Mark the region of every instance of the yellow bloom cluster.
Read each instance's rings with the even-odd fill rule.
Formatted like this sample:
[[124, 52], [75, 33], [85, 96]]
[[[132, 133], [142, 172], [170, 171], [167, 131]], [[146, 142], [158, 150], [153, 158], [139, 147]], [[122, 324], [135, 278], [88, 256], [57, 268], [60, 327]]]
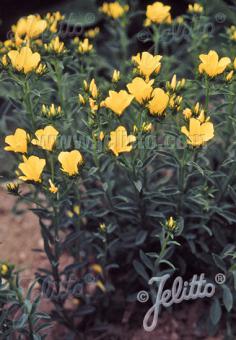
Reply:
[[[23, 162], [19, 164], [18, 168], [20, 169], [23, 175], [18, 178], [24, 181], [42, 182], [41, 176], [44, 169], [46, 165], [46, 159], [42, 159], [34, 155], [27, 157], [23, 154]], [[49, 125], [44, 128], [45, 129], [40, 129], [35, 132], [35, 138], [31, 139], [31, 144], [35, 145], [44, 150], [51, 152], [54, 147], [59, 134], [59, 133], [53, 126]], [[58, 160], [61, 164], [61, 170], [70, 176], [78, 174], [79, 169], [79, 165], [83, 164], [83, 158], [81, 154], [78, 150], [73, 150], [69, 152], [60, 152], [58, 156]], [[13, 152], [26, 154], [28, 151], [28, 144], [30, 140], [29, 134], [23, 129], [16, 129], [15, 134], [5, 137], [5, 143], [9, 145], [5, 147], [5, 151], [13, 151]], [[50, 188], [49, 190], [53, 193], [57, 193], [57, 188], [51, 180], [49, 180]]]
[[56, 33], [58, 30], [58, 23], [64, 19], [65, 18], [58, 10], [57, 12], [51, 13], [47, 13], [45, 20], [47, 21], [49, 30], [53, 33]]
[[122, 16], [126, 13], [129, 9], [128, 5], [122, 6], [119, 2], [115, 2], [107, 3], [106, 2], [100, 7], [100, 11], [110, 17], [114, 19], [120, 18]]
[[29, 47], [31, 44], [40, 45], [44, 44], [41, 39], [44, 33], [50, 32], [55, 33], [57, 32], [59, 22], [64, 19], [60, 12], [56, 12], [54, 13], [47, 13], [45, 17], [41, 17], [39, 14], [33, 15], [29, 15], [25, 17], [20, 18], [15, 25], [12, 26], [12, 30], [13, 36], [9, 39], [0, 44], [0, 53], [6, 53], [12, 49], [17, 49], [17, 48], [25, 45]]
[[50, 118], [56, 117], [61, 115], [62, 113], [62, 111], [61, 106], [55, 106], [55, 105], [53, 102], [50, 106], [46, 106], [44, 103], [42, 106], [42, 114]]
[[193, 3], [195, 4], [189, 4], [188, 7], [188, 12], [191, 13], [201, 14], [203, 11], [204, 10], [201, 4], [197, 3]]
[[82, 54], [88, 53], [92, 51], [93, 49], [93, 45], [90, 43], [88, 38], [83, 39], [85, 40], [79, 41], [78, 46], [78, 52]]
[[11, 66], [16, 70], [25, 74], [32, 72], [35, 72], [41, 75], [45, 73], [46, 69], [46, 65], [41, 63], [41, 57], [42, 53], [37, 52], [41, 46], [44, 46], [46, 50], [59, 54], [65, 51], [64, 43], [59, 40], [58, 36], [55, 37], [47, 44], [43, 42], [43, 34], [48, 37], [52, 36], [51, 32], [56, 33], [58, 24], [64, 17], [58, 12], [53, 13], [48, 13], [44, 18], [39, 15], [30, 15], [20, 18], [15, 25], [12, 26], [12, 34], [13, 32], [12, 38], [0, 43], [1, 63], [6, 68]]
[[187, 143], [192, 145], [196, 147], [204, 145], [207, 141], [211, 140], [214, 136], [214, 127], [212, 123], [210, 121], [210, 117], [206, 118], [205, 116], [205, 112], [204, 110], [199, 103], [197, 103], [192, 111], [190, 108], [186, 108], [183, 112], [184, 117], [189, 120], [189, 129], [187, 129], [184, 125], [181, 129], [181, 132], [187, 136]]
[[149, 80], [149, 78], [153, 73], [157, 73], [160, 71], [161, 65], [160, 61], [162, 57], [160, 56], [154, 56], [147, 52], [144, 52], [132, 58], [136, 65], [139, 74], [145, 77], [145, 80], [141, 77], [135, 77], [131, 83], [127, 84], [127, 88], [129, 93], [125, 90], [121, 90], [118, 92], [111, 90], [109, 92], [109, 96], [105, 100], [101, 102], [100, 106], [110, 109], [119, 116], [123, 114], [126, 108], [128, 108], [133, 100], [134, 99], [140, 104], [147, 104], [147, 107], [152, 115], [162, 115], [167, 107], [168, 106], [169, 98], [168, 94], [160, 88], [153, 89], [154, 80]]
[[16, 24], [12, 26], [12, 30], [15, 34], [16, 37], [30, 39], [35, 39], [45, 31], [47, 27], [47, 21], [42, 19], [39, 15], [28, 15], [30, 16], [20, 18]]
[[17, 50], [13, 50], [9, 52], [8, 51], [8, 56], [11, 62], [12, 67], [18, 71], [26, 74], [31, 72], [33, 71], [37, 72], [41, 59], [41, 55], [37, 52], [33, 53], [31, 49], [29, 47], [25, 46], [26, 47], [22, 47], [19, 51]]
[[84, 35], [85, 35], [86, 38], [88, 38], [92, 39], [96, 37], [100, 32], [100, 28], [99, 27], [95, 27], [95, 28], [87, 30]]
[[57, 36], [51, 40], [49, 44], [44, 44], [44, 47], [47, 51], [57, 53], [55, 54], [60, 54], [65, 52], [66, 51], [65, 49], [64, 42], [60, 41], [60, 40], [58, 36]]
[[120, 79], [120, 71], [118, 70], [114, 70], [113, 74], [112, 75], [112, 81], [113, 83], [117, 83]]
[[97, 100], [98, 94], [98, 89], [95, 80], [93, 78], [89, 84], [88, 83], [85, 79], [84, 82], [84, 89], [86, 93], [86, 97], [80, 94], [79, 93], [78, 97], [80, 104], [85, 105], [87, 101], [93, 114], [94, 113], [98, 110], [99, 106], [96, 100]]
[[186, 81], [183, 77], [182, 79], [177, 81], [177, 77], [176, 74], [174, 74], [171, 80], [172, 81], [167, 81], [166, 83], [166, 87], [167, 91], [169, 91], [174, 92], [174, 93], [179, 91], [179, 90], [183, 89], [184, 85], [185, 86]]

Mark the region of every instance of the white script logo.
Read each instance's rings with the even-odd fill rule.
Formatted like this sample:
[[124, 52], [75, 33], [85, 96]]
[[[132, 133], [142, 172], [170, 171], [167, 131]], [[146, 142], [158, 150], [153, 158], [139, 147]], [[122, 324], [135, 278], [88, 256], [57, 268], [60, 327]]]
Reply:
[[[190, 281], [183, 281], [181, 276], [176, 277], [174, 281], [171, 289], [164, 290], [165, 282], [170, 278], [170, 274], [167, 274], [160, 277], [153, 277], [148, 281], [149, 285], [153, 284], [154, 282], [158, 284], [158, 289], [155, 302], [153, 306], [148, 310], [144, 318], [143, 322], [143, 326], [146, 331], [150, 332], [154, 330], [157, 326], [160, 309], [160, 306], [166, 307], [170, 307], [171, 305], [181, 303], [182, 301], [193, 300], [200, 298], [209, 298], [213, 296], [215, 292], [215, 285], [211, 283], [207, 283], [205, 278], [205, 274], [202, 273], [199, 277], [195, 274]], [[148, 299], [148, 292], [142, 291], [137, 295], [137, 299], [141, 302], [146, 302]], [[146, 295], [146, 300], [145, 297], [145, 293]]]

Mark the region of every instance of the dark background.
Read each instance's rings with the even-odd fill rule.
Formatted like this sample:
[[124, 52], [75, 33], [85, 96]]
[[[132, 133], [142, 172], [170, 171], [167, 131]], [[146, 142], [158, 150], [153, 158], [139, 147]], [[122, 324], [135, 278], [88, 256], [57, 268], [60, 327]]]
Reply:
[[[51, 10], [60, 10], [63, 12], [77, 12], [76, 9], [79, 11], [84, 8], [85, 9], [93, 8], [94, 11], [96, 11], [96, 5], [99, 5], [104, 2], [109, 0], [0, 0], [0, 17], [1, 21], [0, 32], [0, 39], [3, 40], [7, 38], [7, 32], [9, 32], [11, 25], [15, 23], [19, 17], [30, 14], [37, 13], [44, 13]], [[174, 17], [185, 13], [188, 3], [194, 2], [190, 0], [163, 0], [161, 1], [172, 6], [172, 14]], [[224, 3], [229, 6], [236, 5], [236, 0], [206, 0], [205, 3], [209, 3], [210, 5], [219, 9], [219, 5], [221, 5]], [[148, 5], [156, 1], [154, 0], [147, 1], [139, 0], [130, 0], [131, 4], [133, 1], [138, 2], [139, 9], [144, 9]], [[229, 7], [229, 10], [232, 11], [232, 8]]]

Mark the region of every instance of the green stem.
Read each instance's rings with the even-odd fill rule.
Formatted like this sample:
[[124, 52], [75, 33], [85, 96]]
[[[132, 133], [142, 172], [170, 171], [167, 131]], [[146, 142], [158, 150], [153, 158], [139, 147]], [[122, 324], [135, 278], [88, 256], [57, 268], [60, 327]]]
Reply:
[[221, 189], [217, 198], [217, 203], [219, 203], [224, 196], [224, 195], [227, 190], [228, 186], [233, 178], [236, 172], [236, 160], [233, 166], [232, 166], [229, 174], [226, 179], [224, 185], [223, 183], [223, 188]]
[[125, 22], [122, 22], [120, 28], [119, 32], [120, 38], [120, 42], [122, 57], [123, 61], [122, 66], [123, 70], [121, 71], [125, 72], [125, 68], [127, 61], [127, 49], [129, 41], [127, 37], [126, 29], [126, 25]]
[[159, 52], [159, 47], [160, 39], [159, 28], [155, 26], [153, 26], [154, 33], [153, 37], [154, 45], [154, 55], [157, 55]]
[[26, 78], [25, 80], [23, 89], [24, 95], [24, 101], [27, 114], [31, 115], [30, 116], [33, 129], [35, 128], [35, 120], [33, 108], [31, 98], [31, 92], [29, 82]]
[[177, 212], [179, 216], [181, 215], [183, 206], [183, 201], [184, 185], [185, 167], [185, 161], [186, 149], [184, 149], [183, 154], [183, 156], [179, 163], [178, 176], [178, 181], [179, 197], [177, 207]]
[[[16, 293], [17, 298], [20, 305], [20, 307], [25, 307], [25, 304], [23, 296], [20, 290], [17, 286], [16, 284], [15, 277], [12, 277], [9, 281], [10, 288]], [[34, 336], [33, 325], [31, 315], [31, 313], [28, 314], [28, 310], [26, 307], [27, 313], [27, 317], [28, 321], [29, 331], [30, 340], [34, 340]]]
[[56, 81], [58, 89], [58, 95], [60, 103], [61, 106], [63, 111], [65, 112], [65, 103], [63, 91], [63, 74], [62, 69], [61, 69], [58, 61], [56, 60], [55, 64], [54, 65], [55, 67]]
[[166, 238], [165, 236], [164, 241], [162, 245], [161, 250], [159, 257], [160, 261], [162, 259], [167, 247], [170, 237], [170, 233], [167, 233]]
[[51, 170], [51, 175], [53, 184], [54, 182], [55, 173], [54, 168], [54, 162], [53, 155], [49, 155]]
[[157, 276], [159, 271], [160, 271], [160, 263], [163, 258], [168, 245], [169, 239], [170, 241], [170, 236], [171, 236], [169, 232], [166, 233], [163, 229], [164, 234], [164, 238], [163, 243], [161, 240], [161, 250], [158, 258], [156, 262], [155, 263], [155, 271], [153, 276]]
[[206, 74], [205, 79], [205, 109], [208, 113], [209, 103], [210, 91], [210, 87], [208, 79], [208, 77]]

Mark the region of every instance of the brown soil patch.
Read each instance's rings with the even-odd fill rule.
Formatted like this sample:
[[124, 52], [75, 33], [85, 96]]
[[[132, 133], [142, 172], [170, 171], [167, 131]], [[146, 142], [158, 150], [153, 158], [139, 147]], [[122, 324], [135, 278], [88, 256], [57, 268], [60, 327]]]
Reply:
[[[43, 245], [42, 239], [40, 233], [40, 229], [37, 217], [33, 213], [29, 211], [21, 215], [17, 215], [13, 214], [12, 210], [16, 201], [15, 197], [10, 195], [4, 190], [0, 188], [0, 261], [8, 261], [16, 265], [17, 269], [24, 269], [22, 275], [29, 284], [29, 280], [34, 278], [34, 273], [39, 266], [44, 267], [49, 265], [44, 254], [32, 252], [33, 247], [42, 249]], [[128, 330], [128, 325], [119, 327], [115, 326], [111, 328], [112, 334], [117, 333], [115, 338], [109, 333], [100, 337], [92, 338], [103, 340], [107, 339], [138, 340], [191, 340], [195, 339], [208, 340], [223, 340], [223, 336], [212, 337], [208, 337], [200, 330], [198, 323], [199, 317], [204, 309], [204, 303], [198, 300], [195, 304], [187, 302], [177, 306], [174, 312], [167, 311], [163, 311], [157, 329], [150, 333], [145, 332], [139, 324], [136, 330]], [[66, 339], [70, 338], [68, 332], [63, 327], [56, 325], [50, 330], [46, 340], [53, 340]], [[50, 311], [51, 307], [50, 303], [47, 299], [43, 299], [41, 306], [41, 311]]]

